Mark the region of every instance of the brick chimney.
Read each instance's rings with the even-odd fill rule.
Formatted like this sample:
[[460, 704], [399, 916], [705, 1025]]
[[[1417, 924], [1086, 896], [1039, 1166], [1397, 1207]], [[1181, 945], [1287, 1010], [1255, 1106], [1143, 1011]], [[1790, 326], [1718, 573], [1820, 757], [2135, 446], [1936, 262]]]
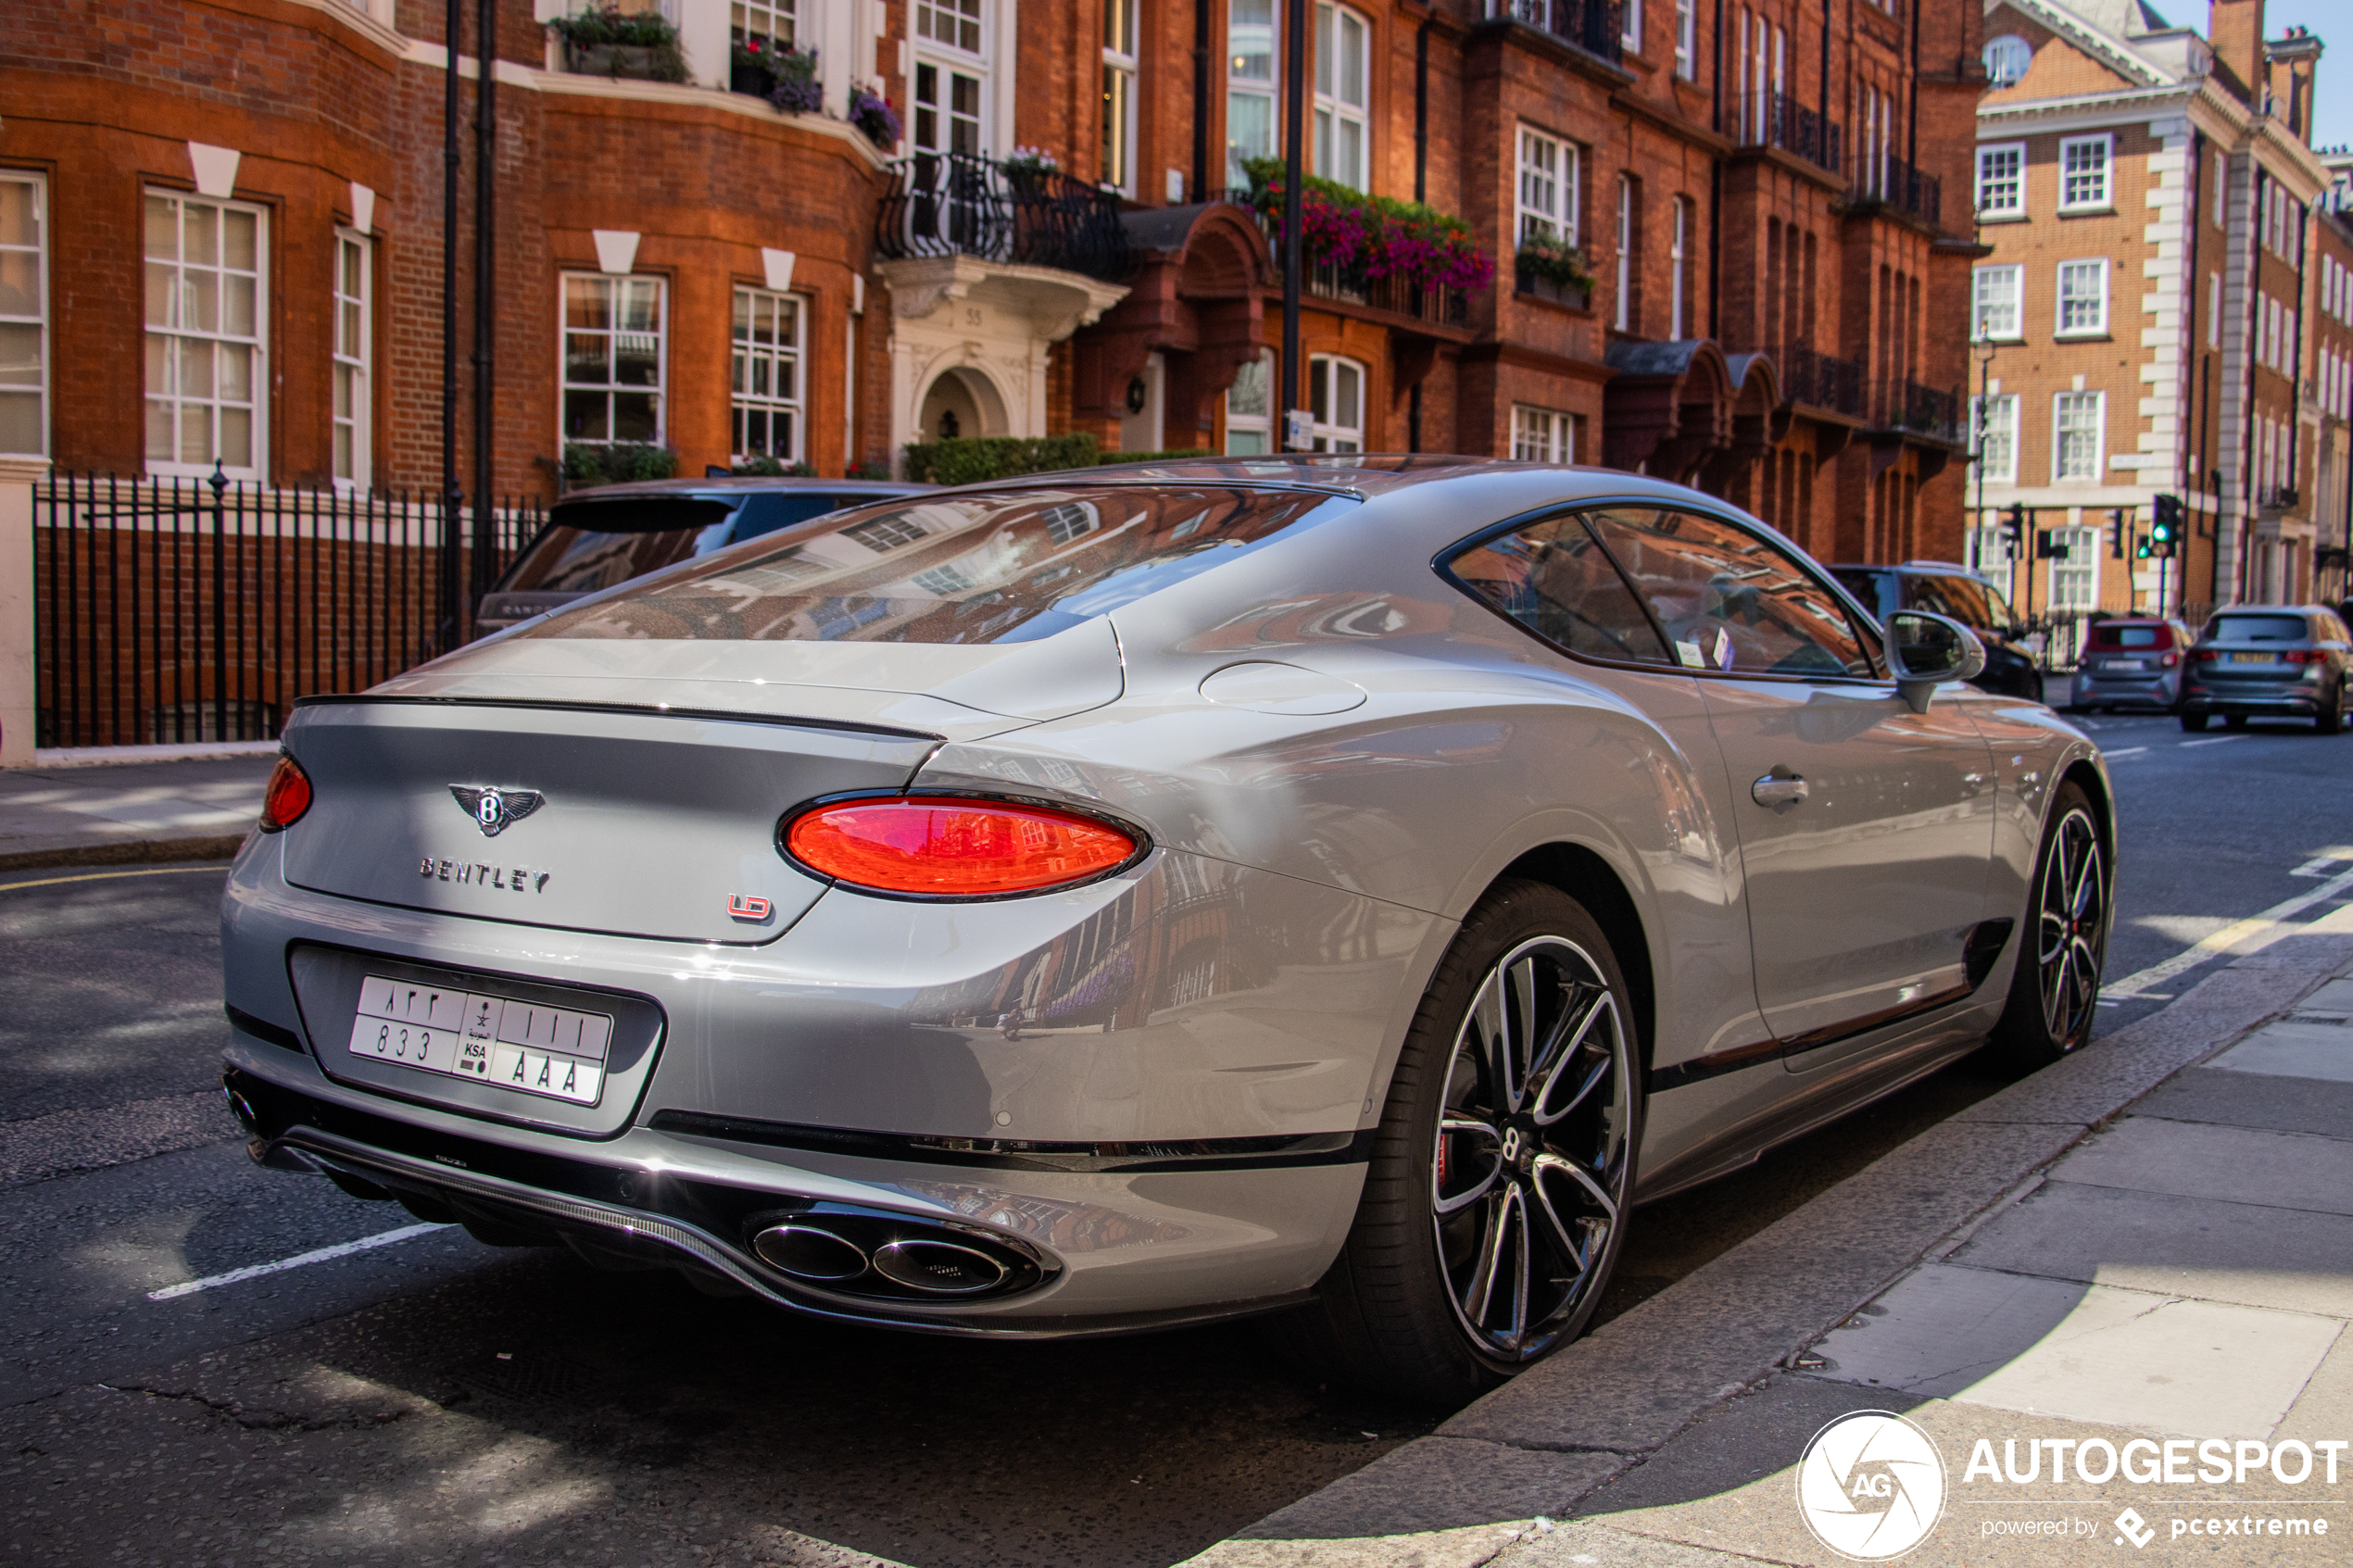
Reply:
[[2263, 39], [2263, 0], [2211, 0], [2209, 41], [2218, 62], [2228, 69], [2228, 82], [2234, 92], [2252, 106], [2259, 106], [2267, 76]]

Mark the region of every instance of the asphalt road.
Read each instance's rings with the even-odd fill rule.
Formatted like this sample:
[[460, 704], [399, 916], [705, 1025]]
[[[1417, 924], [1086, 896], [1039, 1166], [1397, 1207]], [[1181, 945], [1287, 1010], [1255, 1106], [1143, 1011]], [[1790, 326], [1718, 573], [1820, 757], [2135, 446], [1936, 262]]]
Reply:
[[[172, 867], [135, 875], [37, 872], [0, 878], [0, 1536], [7, 1561], [92, 1563], [338, 1561], [858, 1563], [874, 1557], [926, 1567], [1169, 1564], [1429, 1427], [1434, 1416], [1315, 1386], [1234, 1326], [1085, 1345], [974, 1345], [800, 1323], [743, 1300], [703, 1298], [672, 1274], [592, 1274], [560, 1254], [486, 1248], [448, 1229], [157, 1301], [148, 1293], [409, 1227], [407, 1213], [248, 1164], [213, 1093], [220, 1036], [214, 909], [220, 869]], [[2307, 897], [2278, 930], [2325, 915], [2353, 893], [2353, 742], [2285, 727], [2187, 735], [2171, 720], [2095, 719], [2120, 799], [2120, 919], [2108, 974], [2142, 972], [2245, 918]], [[1715, 1185], [1641, 1210], [1607, 1310], [1620, 1311], [2007, 1079], [1973, 1058]], [[2112, 1028], [2196, 983], [2194, 967], [2102, 1013]]]

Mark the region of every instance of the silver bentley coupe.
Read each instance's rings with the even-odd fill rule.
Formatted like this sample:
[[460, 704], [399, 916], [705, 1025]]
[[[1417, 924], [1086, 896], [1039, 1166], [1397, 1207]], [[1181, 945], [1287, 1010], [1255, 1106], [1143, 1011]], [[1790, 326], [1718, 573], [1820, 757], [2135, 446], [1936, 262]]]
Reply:
[[2045, 707], [1969, 688], [1983, 651], [1966, 627], [1912, 609], [1875, 621], [1793, 544], [1721, 501], [1629, 474], [1448, 458], [1216, 459], [1068, 473], [887, 500], [734, 546], [562, 607], [359, 695], [306, 698], [224, 897], [228, 1097], [264, 1166], [310, 1172], [498, 1245], [565, 1245], [592, 1265], [680, 1268], [698, 1285], [834, 1319], [966, 1336], [1098, 1335], [1254, 1314], [1325, 1372], [1419, 1399], [1461, 1400], [1577, 1335], [1596, 1309], [1639, 1202], [1716, 1177], [1987, 1042], [2030, 1064], [2087, 1038], [2108, 935], [2114, 822], [2097, 748]]

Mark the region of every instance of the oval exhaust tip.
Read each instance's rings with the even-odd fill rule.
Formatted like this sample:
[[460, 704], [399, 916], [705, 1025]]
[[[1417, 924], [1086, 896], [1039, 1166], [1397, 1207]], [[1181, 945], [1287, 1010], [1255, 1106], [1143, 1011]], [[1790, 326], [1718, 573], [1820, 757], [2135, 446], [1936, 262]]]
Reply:
[[800, 1279], [815, 1281], [839, 1281], [852, 1278], [865, 1272], [869, 1260], [856, 1245], [832, 1232], [810, 1226], [789, 1224], [769, 1227], [753, 1237], [753, 1248], [761, 1259], [782, 1272]]
[[1005, 1279], [1008, 1272], [1000, 1262], [975, 1248], [937, 1240], [902, 1238], [879, 1248], [873, 1257], [873, 1267], [883, 1275], [909, 1288], [937, 1295], [970, 1295], [994, 1288]]

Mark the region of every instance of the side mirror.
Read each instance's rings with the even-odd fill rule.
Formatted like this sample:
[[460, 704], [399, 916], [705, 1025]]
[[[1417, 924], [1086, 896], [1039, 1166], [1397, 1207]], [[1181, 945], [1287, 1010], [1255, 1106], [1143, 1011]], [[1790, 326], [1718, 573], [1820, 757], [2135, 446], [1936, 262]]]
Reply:
[[1946, 617], [1925, 611], [1906, 609], [1891, 614], [1886, 622], [1885, 654], [1901, 696], [1915, 713], [1926, 713], [1935, 687], [1943, 683], [1971, 680], [1985, 668], [1986, 657], [1982, 643], [1971, 630]]

